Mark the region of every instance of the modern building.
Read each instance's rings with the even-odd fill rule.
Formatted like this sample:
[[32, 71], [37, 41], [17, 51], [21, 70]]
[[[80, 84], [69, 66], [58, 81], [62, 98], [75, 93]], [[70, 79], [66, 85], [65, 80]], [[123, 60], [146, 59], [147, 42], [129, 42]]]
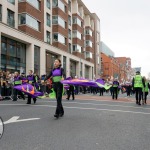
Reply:
[[0, 41], [1, 45], [0, 50], [1, 55], [0, 64], [1, 69], [4, 70], [24, 72], [28, 73], [28, 70], [32, 70], [40, 75], [49, 73], [49, 72], [53, 67], [53, 62], [56, 58], [60, 58], [62, 61], [62, 65], [65, 70], [67, 76], [73, 76], [83, 77], [91, 79], [98, 75], [97, 69], [100, 69], [99, 60], [99, 55], [95, 53], [98, 51], [100, 44], [100, 20], [96, 14], [92, 14], [84, 4], [81, 0], [0, 0]]
[[101, 44], [100, 50], [101, 52], [110, 57], [115, 57], [115, 53], [103, 42], [101, 42], [100, 46]]

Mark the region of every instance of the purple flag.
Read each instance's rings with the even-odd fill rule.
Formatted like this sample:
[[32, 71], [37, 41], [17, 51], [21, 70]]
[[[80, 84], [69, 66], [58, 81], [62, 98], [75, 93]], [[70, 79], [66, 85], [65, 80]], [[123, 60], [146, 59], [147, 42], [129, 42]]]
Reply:
[[35, 91], [34, 85], [33, 87], [31, 84], [24, 84], [22, 85], [14, 86], [14, 89], [16, 89], [20, 91], [25, 93], [25, 94], [29, 95], [33, 98], [35, 98], [39, 96], [43, 96], [44, 94], [41, 92]]

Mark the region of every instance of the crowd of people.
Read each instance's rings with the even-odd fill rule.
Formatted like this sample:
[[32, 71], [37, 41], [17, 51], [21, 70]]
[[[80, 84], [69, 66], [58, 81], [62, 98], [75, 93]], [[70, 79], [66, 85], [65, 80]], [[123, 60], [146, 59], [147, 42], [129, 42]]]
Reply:
[[[64, 110], [62, 105], [63, 85], [61, 82], [66, 76], [65, 75], [64, 70], [61, 66], [61, 61], [57, 58], [54, 63], [54, 68], [47, 77], [46, 75], [39, 76], [31, 70], [30, 69], [27, 76], [23, 73], [19, 74], [18, 72], [10, 73], [9, 71], [5, 72], [4, 71], [0, 71], [0, 100], [7, 100], [12, 99], [13, 101], [17, 101], [17, 99], [21, 99], [25, 100], [26, 96], [24, 93], [17, 90], [12, 87], [18, 85], [19, 85], [27, 83], [32, 85], [33, 86], [34, 86], [37, 91], [40, 91], [45, 94], [49, 94], [51, 92], [51, 88], [53, 88], [56, 94], [57, 105], [56, 110], [54, 117], [58, 118], [63, 116], [64, 114]], [[133, 82], [127, 82], [124, 84], [120, 84], [118, 80], [116, 79], [107, 83], [108, 84], [112, 86], [107, 90], [103, 87], [94, 87], [75, 85], [67, 85], [69, 86], [66, 90], [65, 92], [67, 96], [66, 99], [69, 100], [71, 95], [72, 95], [72, 100], [75, 100], [75, 95], [77, 95], [80, 93], [87, 94], [85, 93], [90, 93], [95, 94], [99, 93], [99, 96], [103, 96], [104, 92], [109, 93], [109, 91], [113, 99], [118, 99], [118, 96], [119, 92], [125, 93], [126, 92], [128, 97], [129, 96], [135, 94], [136, 104], [141, 105], [141, 101], [142, 99], [142, 104], [146, 104], [147, 102], [147, 96], [149, 92], [150, 86], [149, 82], [146, 78], [141, 76], [140, 72], [137, 71], [135, 76], [132, 81]], [[32, 95], [26, 95], [28, 96], [27, 100], [27, 104], [31, 104]], [[33, 98], [33, 102], [36, 103], [36, 98]]]

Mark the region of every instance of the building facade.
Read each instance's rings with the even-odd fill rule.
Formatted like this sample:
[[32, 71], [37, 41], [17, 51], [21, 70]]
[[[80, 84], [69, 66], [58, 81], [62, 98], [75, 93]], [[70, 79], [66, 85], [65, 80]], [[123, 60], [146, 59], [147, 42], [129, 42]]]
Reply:
[[[91, 13], [81, 0], [0, 0], [0, 41], [1, 45], [0, 49], [1, 57], [0, 61], [1, 69], [4, 70], [24, 72], [28, 73], [28, 70], [32, 70], [40, 75], [44, 74], [48, 74], [53, 67], [53, 61], [57, 58], [61, 58], [62, 64], [67, 76], [73, 76], [83, 77], [91, 79], [97, 74], [96, 70], [99, 59], [95, 53], [97, 51], [100, 44], [100, 19], [96, 15]], [[99, 33], [96, 38], [96, 33]]]

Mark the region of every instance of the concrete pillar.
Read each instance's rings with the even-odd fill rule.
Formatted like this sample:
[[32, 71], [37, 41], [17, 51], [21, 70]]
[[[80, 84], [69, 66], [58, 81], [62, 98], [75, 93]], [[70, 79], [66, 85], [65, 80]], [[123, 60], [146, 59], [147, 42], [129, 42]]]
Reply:
[[41, 49], [40, 50], [40, 75], [46, 74], [46, 52], [45, 48]]
[[80, 76], [80, 61], [76, 62], [76, 74], [79, 78]]
[[86, 64], [82, 63], [82, 77], [85, 78], [85, 65]]
[[68, 57], [66, 57], [66, 77], [69, 77], [70, 75], [70, 58]]
[[[29, 70], [33, 70], [34, 72], [34, 44], [28, 44], [26, 47], [26, 72], [27, 74]], [[41, 61], [42, 61], [42, 60], [41, 59]]]
[[89, 79], [92, 80], [92, 67], [90, 65], [89, 70]]

